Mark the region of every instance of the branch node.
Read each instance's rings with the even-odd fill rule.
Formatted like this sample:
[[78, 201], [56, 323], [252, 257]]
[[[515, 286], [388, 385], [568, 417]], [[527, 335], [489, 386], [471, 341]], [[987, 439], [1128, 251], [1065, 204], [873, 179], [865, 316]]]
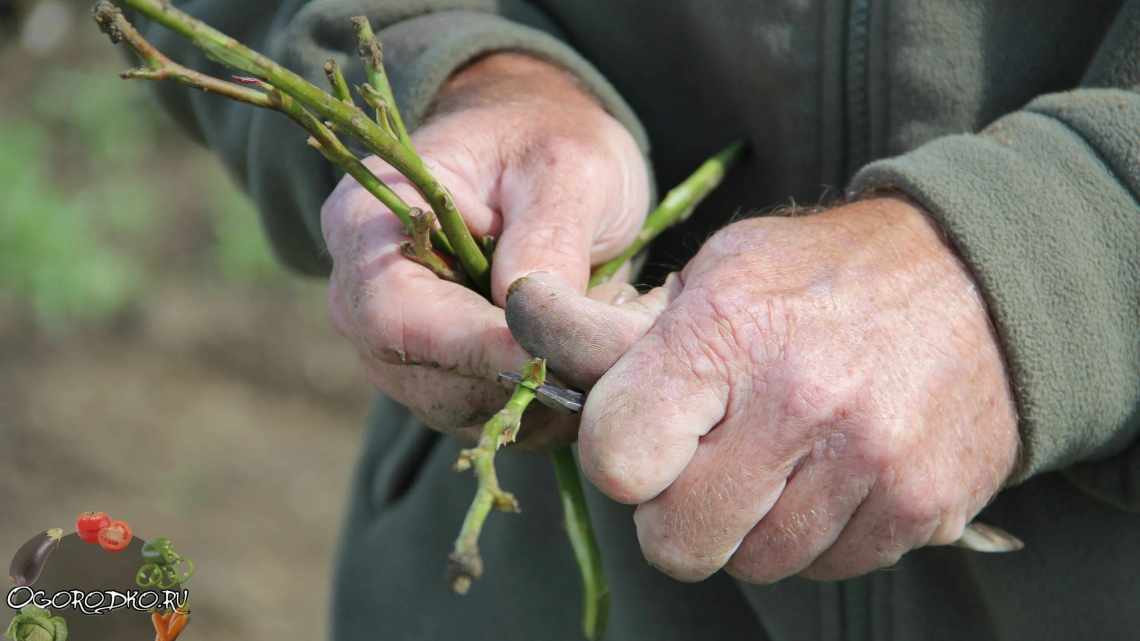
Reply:
[[409, 211], [412, 239], [401, 244], [400, 249], [402, 255], [426, 267], [442, 279], [457, 283], [462, 283], [466, 281], [462, 273], [454, 268], [433, 248], [431, 236], [435, 228], [436, 219], [431, 211], [424, 211], [413, 207]]

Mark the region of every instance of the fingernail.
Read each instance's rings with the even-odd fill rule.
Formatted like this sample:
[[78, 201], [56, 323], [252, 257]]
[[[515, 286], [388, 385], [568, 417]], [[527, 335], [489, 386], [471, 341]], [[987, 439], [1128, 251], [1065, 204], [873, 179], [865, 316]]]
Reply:
[[541, 271], [530, 272], [526, 277], [546, 287], [554, 289], [570, 289], [570, 286], [560, 275], [553, 272]]
[[628, 284], [623, 284], [616, 295], [611, 302], [613, 305], [621, 305], [638, 298], [639, 294], [636, 288]]
[[558, 290], [565, 290], [570, 288], [561, 277], [554, 273], [542, 271], [535, 271], [514, 280], [508, 288], [506, 298], [508, 300], [523, 287], [527, 284], [536, 284], [544, 288]]

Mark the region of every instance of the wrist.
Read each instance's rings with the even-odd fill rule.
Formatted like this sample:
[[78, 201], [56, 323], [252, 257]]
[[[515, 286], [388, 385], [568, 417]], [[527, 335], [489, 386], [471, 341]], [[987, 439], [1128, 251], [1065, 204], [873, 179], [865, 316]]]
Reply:
[[429, 113], [429, 118], [472, 108], [483, 108], [506, 104], [515, 105], [525, 101], [547, 102], [558, 105], [560, 109], [571, 109], [606, 113], [593, 95], [580, 84], [575, 76], [558, 66], [530, 55], [514, 52], [497, 52], [478, 59], [455, 72], [441, 88]]

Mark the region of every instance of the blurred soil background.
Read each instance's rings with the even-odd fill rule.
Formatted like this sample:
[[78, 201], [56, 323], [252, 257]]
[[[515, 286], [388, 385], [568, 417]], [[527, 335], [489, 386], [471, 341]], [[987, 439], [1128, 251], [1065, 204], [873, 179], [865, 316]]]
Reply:
[[0, 557], [5, 563], [24, 540], [49, 527], [71, 528], [78, 512], [98, 509], [129, 521], [141, 537], [168, 536], [198, 567], [191, 586], [194, 617], [183, 639], [325, 639], [331, 557], [370, 394], [348, 346], [336, 337], [326, 320], [323, 283], [290, 276], [275, 264], [258, 227], [257, 215], [214, 158], [177, 130], [148, 93], [149, 85], [118, 80], [125, 59], [91, 24], [87, 0], [0, 0], [0, 359]]

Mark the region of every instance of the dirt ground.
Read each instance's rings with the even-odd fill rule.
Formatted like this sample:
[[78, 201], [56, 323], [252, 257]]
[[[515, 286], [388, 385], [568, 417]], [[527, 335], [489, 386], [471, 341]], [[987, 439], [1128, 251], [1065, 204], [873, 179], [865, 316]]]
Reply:
[[145, 314], [127, 327], [94, 330], [61, 338], [31, 336], [16, 326], [0, 331], [0, 409], [1, 547], [6, 557], [37, 530], [69, 526], [76, 513], [96, 508], [130, 520], [143, 537], [170, 536], [198, 568], [191, 585], [195, 620], [185, 639], [244, 639], [323, 638], [331, 556], [368, 394], [352, 375], [352, 358], [306, 306], [317, 306], [320, 292], [304, 287], [291, 300], [198, 289], [188, 284], [162, 291]]
[[[48, 527], [71, 528], [78, 512], [99, 509], [130, 521], [141, 537], [168, 536], [198, 567], [191, 584], [194, 619], [182, 639], [324, 639], [332, 556], [362, 426], [371, 396], [348, 346], [333, 333], [326, 318], [323, 284], [279, 275], [234, 276], [214, 263], [220, 230], [209, 193], [233, 188], [217, 180], [216, 161], [162, 120], [155, 136], [133, 142], [141, 147], [125, 172], [125, 186], [144, 184], [157, 195], [145, 233], [110, 243], [148, 277], [122, 308], [97, 321], [45, 323], [23, 296], [0, 281], [0, 554], [5, 562], [24, 540]], [[78, 71], [112, 82], [123, 61], [94, 31], [84, 14], [87, 3], [78, 3], [71, 35], [65, 48], [31, 54], [9, 38], [0, 44], [0, 142], [21, 122], [45, 123], [31, 99], [47, 69]], [[44, 167], [48, 185], [63, 198], [79, 197], [102, 176], [99, 162], [78, 162], [66, 126], [48, 125], [53, 162]], [[0, 215], [12, 214], [11, 185], [0, 175]], [[141, 113], [158, 109], [147, 97], [130, 105]], [[42, 259], [49, 262], [71, 260], [66, 251]]]

